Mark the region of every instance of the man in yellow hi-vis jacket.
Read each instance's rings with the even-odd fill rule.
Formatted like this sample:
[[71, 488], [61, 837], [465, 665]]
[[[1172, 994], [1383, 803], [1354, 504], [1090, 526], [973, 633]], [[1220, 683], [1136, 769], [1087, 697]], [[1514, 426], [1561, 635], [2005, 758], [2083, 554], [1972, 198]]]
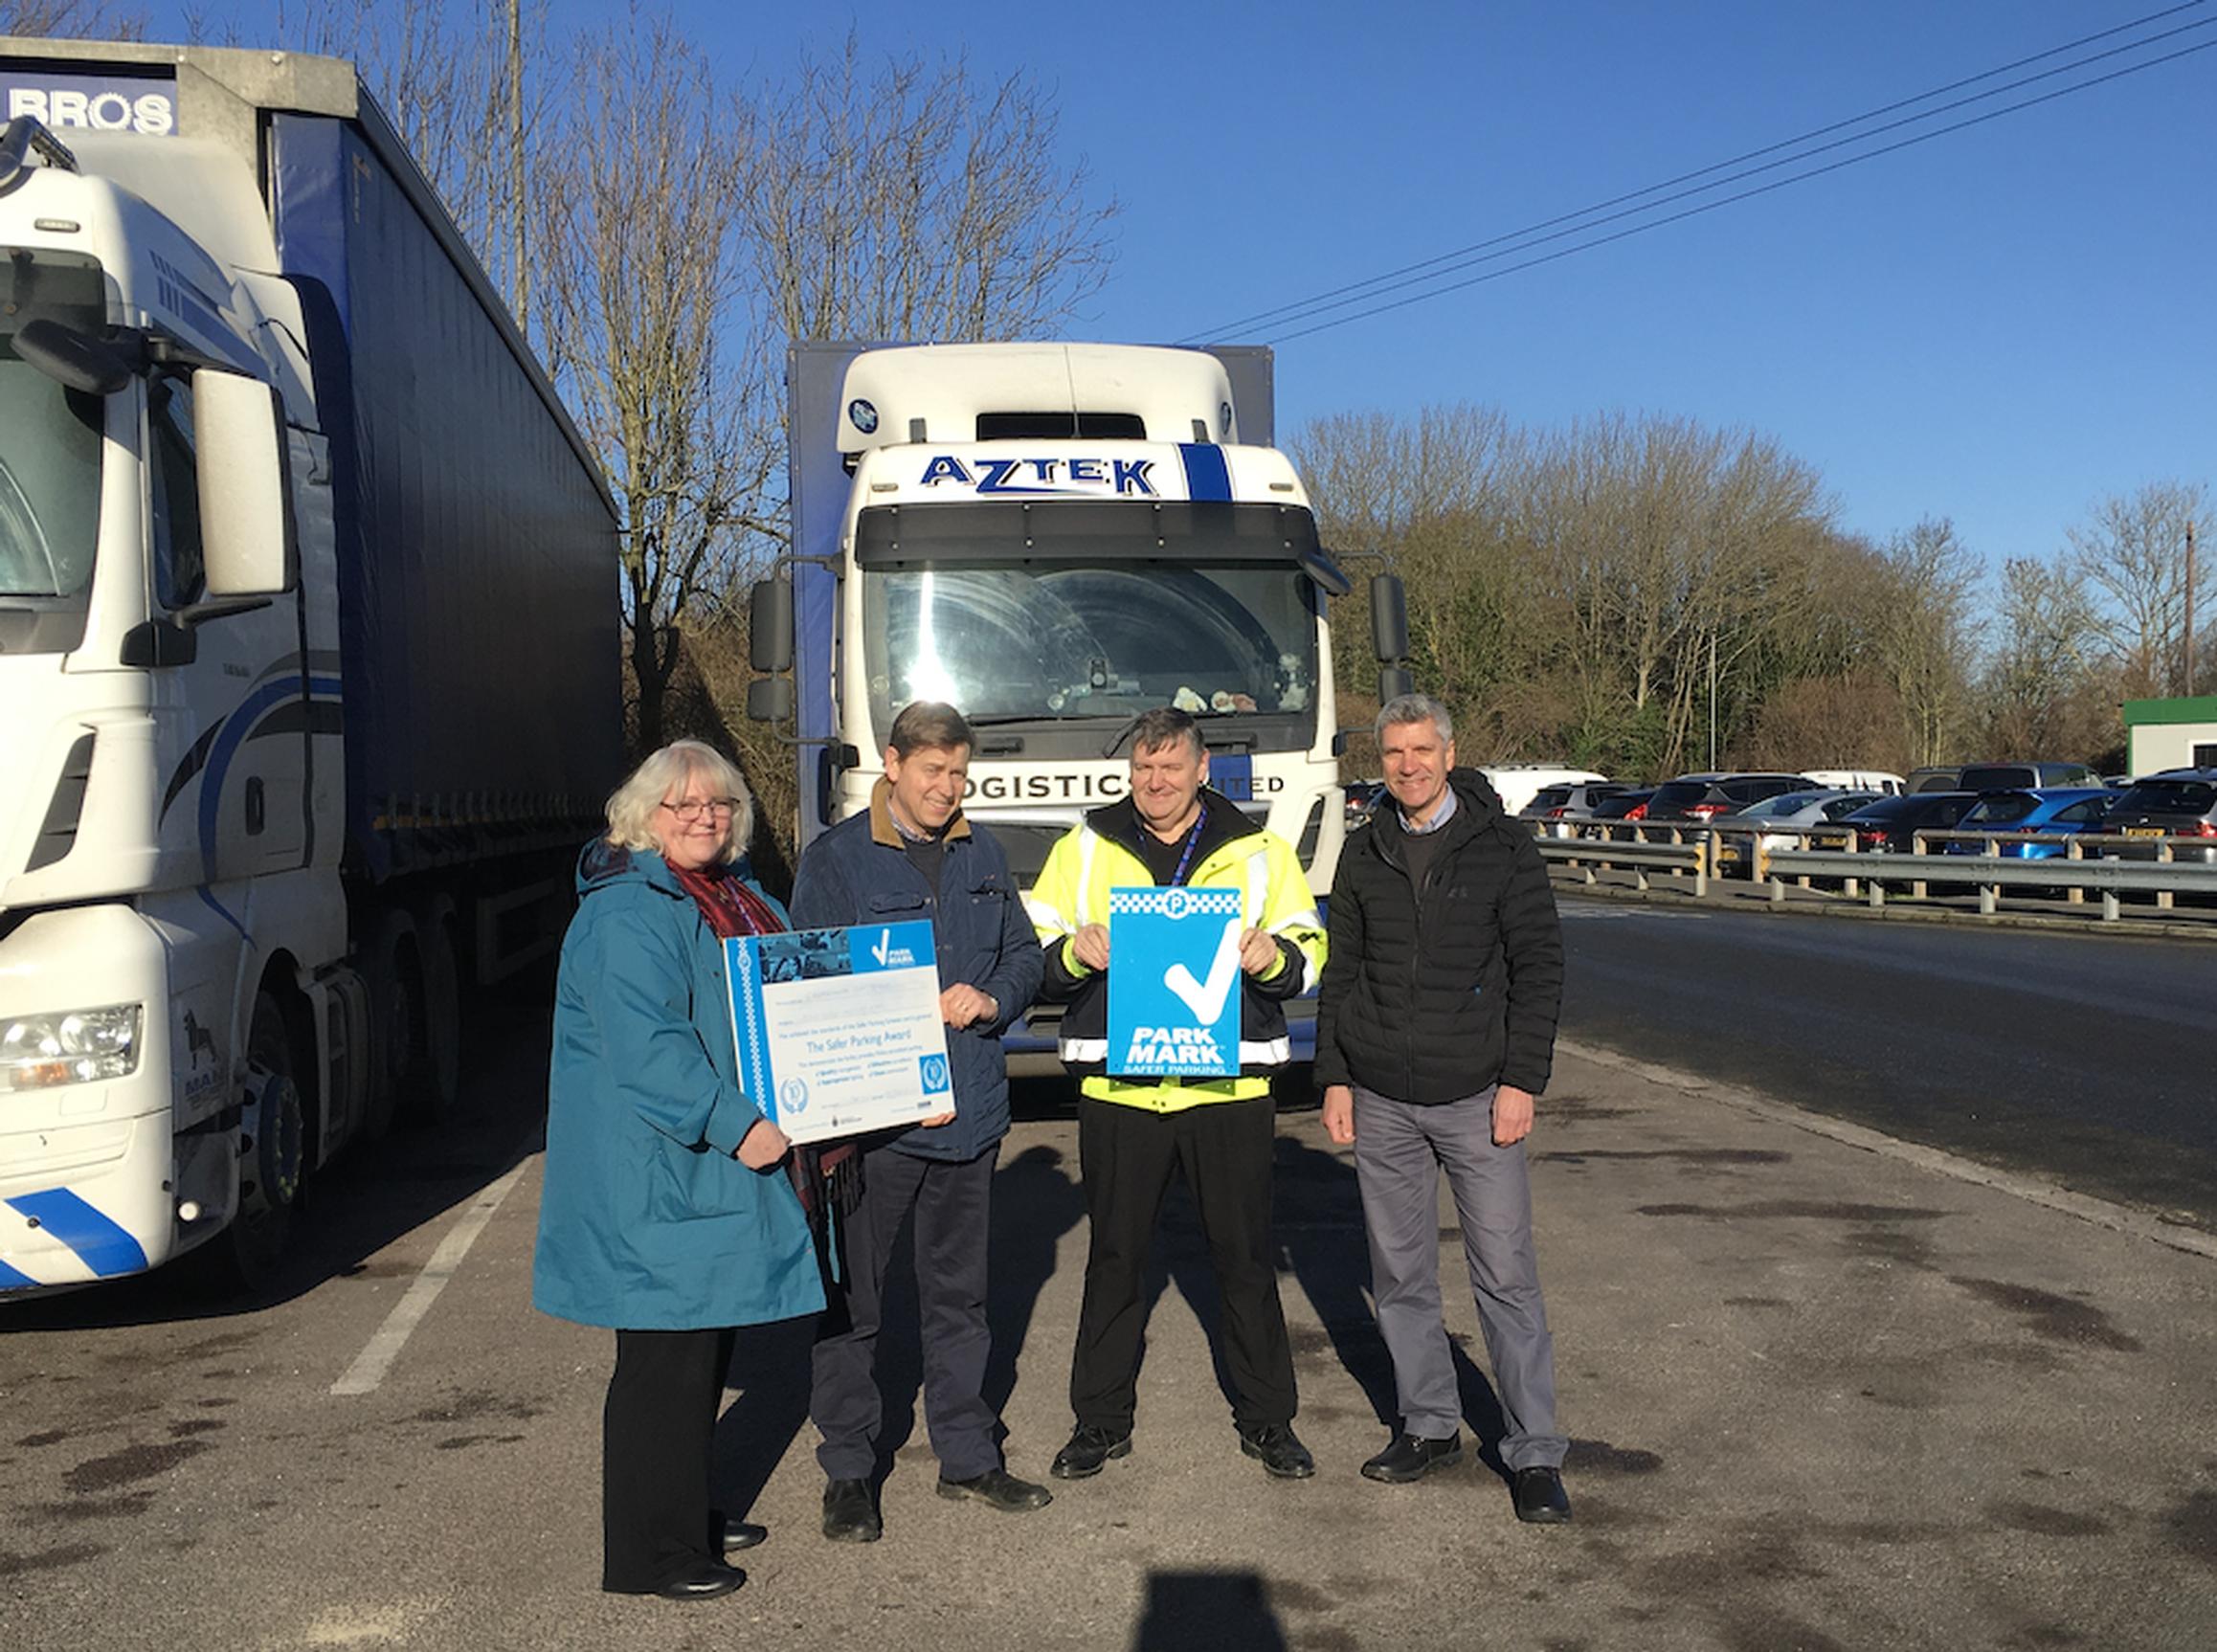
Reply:
[[[1284, 839], [1251, 823], [1228, 798], [1207, 788], [1207, 755], [1198, 722], [1167, 706], [1148, 713], [1133, 726], [1129, 796], [1090, 814], [1051, 850], [1029, 902], [1045, 955], [1044, 996], [1066, 1002], [1060, 1045], [1064, 1066], [1081, 1077], [1080, 1155], [1091, 1234], [1070, 1385], [1076, 1430], [1049, 1468], [1058, 1479], [1085, 1479], [1130, 1451], [1146, 1310], [1143, 1279], [1153, 1230], [1174, 1169], [1182, 1171], [1198, 1208], [1221, 1297], [1225, 1361], [1238, 1395], [1234, 1418], [1242, 1449], [1280, 1479], [1310, 1476], [1314, 1462], [1290, 1427], [1298, 1404], [1270, 1239], [1274, 1118], [1269, 1075], [1290, 1060], [1283, 1001], [1315, 986], [1324, 961], [1325, 934], [1296, 855]], [[1111, 888], [1144, 885], [1233, 888], [1242, 892], [1240, 1076], [1220, 1080], [1122, 1079], [1108, 1076], [1108, 908]]]

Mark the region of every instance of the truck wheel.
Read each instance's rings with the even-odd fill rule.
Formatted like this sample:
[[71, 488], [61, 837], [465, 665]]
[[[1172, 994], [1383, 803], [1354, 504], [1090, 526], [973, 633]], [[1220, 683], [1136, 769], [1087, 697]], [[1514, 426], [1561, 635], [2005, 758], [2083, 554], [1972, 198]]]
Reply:
[[238, 1203], [227, 1231], [206, 1247], [210, 1284], [229, 1295], [261, 1290], [276, 1277], [288, 1255], [305, 1168], [305, 1127], [289, 1032], [279, 998], [266, 990], [257, 993], [248, 1041], [248, 1066], [241, 1126]]
[[407, 1083], [400, 1098], [408, 1114], [424, 1123], [437, 1123], [453, 1115], [459, 1094], [460, 1003], [459, 971], [454, 944], [451, 910], [443, 901], [436, 903], [425, 912], [416, 931], [421, 996], [421, 1015]]
[[375, 1140], [385, 1135], [402, 1106], [405, 1091], [412, 1082], [422, 1038], [422, 988], [414, 925], [405, 912], [389, 911], [380, 914], [363, 956], [362, 970], [370, 1002], [370, 1073], [368, 1103], [362, 1127], [365, 1139]]

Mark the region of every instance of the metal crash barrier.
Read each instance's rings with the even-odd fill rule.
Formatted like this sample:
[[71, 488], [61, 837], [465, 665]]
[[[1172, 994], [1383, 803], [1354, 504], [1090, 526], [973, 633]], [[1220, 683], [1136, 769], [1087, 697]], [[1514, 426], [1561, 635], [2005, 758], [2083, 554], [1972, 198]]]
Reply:
[[[1665, 872], [1674, 883], [1690, 877], [1693, 896], [1707, 896], [1710, 881], [1740, 868], [1754, 885], [1767, 884], [1772, 905], [1785, 904], [1789, 882], [1806, 891], [1819, 880], [1840, 880], [1845, 897], [1883, 907], [1890, 884], [1922, 900], [1934, 884], [1976, 887], [1982, 916], [1998, 912], [2004, 890], [2060, 892], [2067, 903], [2082, 905], [2090, 893], [2100, 897], [2103, 920], [2119, 921], [2125, 894], [2151, 894], [2157, 910], [2171, 911], [2181, 894], [2217, 900], [2217, 862], [2178, 860], [2179, 847], [2206, 851], [2206, 839], [2139, 835], [1945, 832], [1916, 833], [1912, 854], [1857, 851], [1850, 832], [1836, 824], [1808, 827], [1667, 825], [1566, 817], [1533, 823], [1543, 858], [1552, 864], [1578, 869], [1590, 886], [1601, 871], [1629, 870], [1641, 891], [1651, 888], [1650, 873]], [[2057, 855], [2028, 859], [2001, 853], [2004, 845], [2052, 844]], [[1931, 845], [1975, 842], [1978, 854], [1932, 852]], [[1769, 850], [1765, 838], [1793, 837], [1802, 847]], [[2120, 850], [2150, 859], [2119, 859]]]

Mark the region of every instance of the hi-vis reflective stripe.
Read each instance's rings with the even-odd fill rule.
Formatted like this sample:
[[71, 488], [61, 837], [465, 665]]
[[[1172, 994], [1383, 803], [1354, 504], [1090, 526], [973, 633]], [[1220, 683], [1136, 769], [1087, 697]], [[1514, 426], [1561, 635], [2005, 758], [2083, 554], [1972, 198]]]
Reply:
[[88, 1266], [96, 1277], [105, 1278], [147, 1270], [149, 1263], [143, 1246], [129, 1232], [69, 1190], [59, 1188], [10, 1198], [5, 1203], [72, 1251]]
[[[1246, 870], [1246, 909], [1252, 923], [1255, 916], [1267, 910], [1266, 902], [1269, 870], [1267, 851], [1259, 849], [1248, 859]], [[1321, 926], [1317, 910], [1311, 905], [1286, 915], [1271, 932], [1282, 936], [1296, 928], [1313, 929]], [[1297, 948], [1301, 958], [1302, 981], [1301, 993], [1315, 991], [1319, 978], [1306, 949]], [[1249, 1059], [1243, 1053], [1243, 1060]]]
[[39, 1283], [7, 1264], [4, 1261], [0, 1261], [0, 1290], [10, 1290], [34, 1286]]
[[[1260, 1064], [1284, 1066], [1291, 1058], [1291, 1047], [1288, 1036], [1267, 1040], [1242, 1039], [1238, 1046], [1238, 1058], [1242, 1066]], [[1107, 1061], [1109, 1052], [1108, 1040], [1104, 1038], [1066, 1038], [1059, 1040], [1058, 1057], [1066, 1062], [1080, 1063]], [[1175, 1083], [1175, 1080], [1160, 1081], [1138, 1079], [1133, 1083]]]

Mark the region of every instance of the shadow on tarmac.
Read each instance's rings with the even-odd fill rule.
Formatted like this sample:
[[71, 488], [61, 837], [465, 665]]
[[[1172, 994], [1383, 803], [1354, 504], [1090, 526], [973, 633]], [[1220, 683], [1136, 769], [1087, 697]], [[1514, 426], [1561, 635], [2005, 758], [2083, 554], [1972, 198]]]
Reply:
[[[1389, 1351], [1377, 1328], [1369, 1285], [1369, 1258], [1355, 1168], [1350, 1160], [1280, 1134], [1276, 1155], [1276, 1232], [1281, 1247], [1281, 1270], [1293, 1273], [1321, 1323], [1321, 1334], [1292, 1328], [1297, 1376], [1320, 1370], [1328, 1355], [1357, 1381], [1380, 1427], [1395, 1432], [1401, 1422]], [[1506, 1480], [1509, 1474], [1498, 1450], [1508, 1425], [1494, 1391], [1467, 1351], [1463, 1335], [1451, 1332], [1449, 1342], [1464, 1419], [1476, 1440], [1479, 1459]], [[1442, 1231], [1441, 1239], [1460, 1246], [1457, 1232]]]
[[1143, 1613], [1131, 1642], [1131, 1652], [1284, 1652], [1290, 1645], [1268, 1600], [1263, 1575], [1251, 1571], [1156, 1571], [1149, 1573]]

